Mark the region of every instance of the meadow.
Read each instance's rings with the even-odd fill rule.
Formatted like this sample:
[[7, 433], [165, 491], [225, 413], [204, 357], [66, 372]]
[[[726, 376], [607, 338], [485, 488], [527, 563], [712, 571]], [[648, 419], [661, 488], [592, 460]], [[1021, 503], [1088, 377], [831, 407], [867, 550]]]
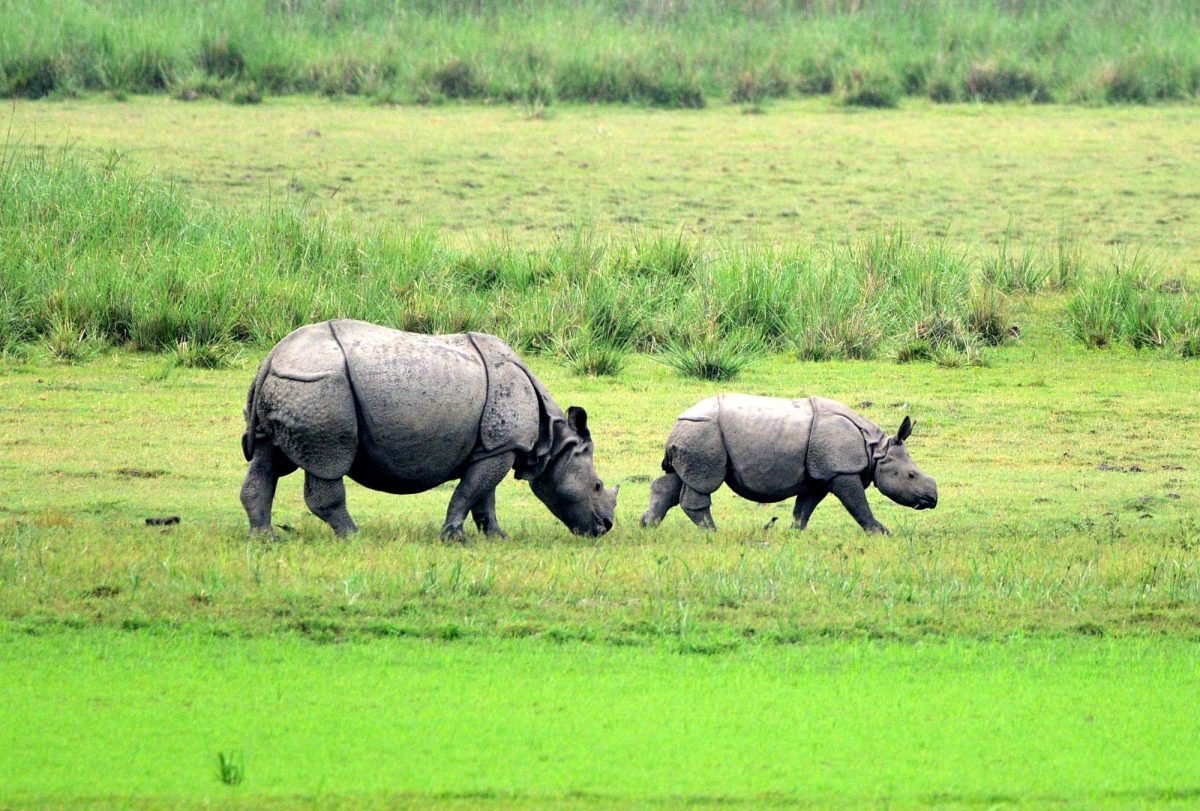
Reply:
[[1200, 219], [1200, 150], [1192, 133], [1199, 123], [1195, 109], [1185, 106], [1138, 108], [909, 103], [900, 110], [849, 111], [820, 99], [779, 102], [765, 115], [747, 115], [731, 104], [699, 112], [565, 104], [547, 119], [500, 106], [383, 107], [356, 100], [276, 99], [251, 107], [200, 101], [184, 105], [162, 97], [135, 97], [121, 104], [69, 99], [51, 104], [16, 101], [1, 114], [11, 141], [55, 152], [69, 146], [94, 163], [164, 178], [187, 195], [244, 212], [289, 207], [395, 231], [428, 230], [453, 247], [469, 250], [494, 241], [534, 248], [579, 230], [628, 245], [641, 233], [764, 246], [859, 241], [899, 227], [921, 242], [942, 242], [974, 255], [996, 252], [1006, 237], [1014, 248], [1047, 248], [1075, 239], [1097, 261], [1118, 250], [1141, 251], [1173, 275], [1200, 263], [1200, 248], [1190, 236]]
[[[419, 331], [485, 330], [498, 334], [522, 350], [563, 355], [581, 373], [617, 373], [631, 352], [654, 352], [694, 375], [729, 379], [754, 358], [782, 350], [806, 359], [889, 357], [954, 365], [980, 363], [982, 351], [1019, 335], [1017, 297], [1064, 293], [1069, 299], [1059, 325], [1085, 345], [1167, 349], [1189, 357], [1200, 353], [1200, 306], [1186, 283], [1193, 245], [1179, 228], [1178, 244], [1145, 247], [1130, 234], [1090, 228], [1086, 237], [1063, 229], [1047, 240], [1045, 222], [1058, 207], [1049, 199], [1021, 219], [1040, 224], [1031, 236], [1012, 222], [988, 244], [952, 242], [943, 231], [906, 233], [904, 224], [838, 227], [846, 215], [790, 239], [750, 240], [643, 228], [617, 237], [588, 227], [561, 228], [536, 242], [515, 242], [500, 230], [452, 242], [433, 225], [352, 224], [358, 208], [386, 218], [386, 207], [365, 202], [352, 212], [326, 209], [323, 197], [309, 198], [312, 214], [286, 200], [247, 212], [198, 205], [176, 189], [131, 171], [112, 150], [92, 164], [40, 142], [42, 128], [67, 119], [21, 108], [12, 114], [19, 133], [0, 174], [8, 204], [0, 210], [9, 239], [0, 258], [7, 286], [0, 303], [0, 347], [43, 336], [65, 357], [81, 356], [108, 342], [145, 350], [188, 348], [193, 363], [216, 366], [234, 343], [266, 344], [300, 324], [348, 314]], [[1195, 145], [1182, 136], [1177, 143], [1152, 147], [1171, 156], [1147, 174], [1143, 160], [1109, 169], [1114, 182], [1137, 182], [1126, 198], [1157, 197], [1175, 211], [1144, 225], [1146, 231], [1192, 220], [1195, 195], [1183, 190], [1196, 173], [1178, 168]], [[108, 113], [110, 128], [133, 115], [145, 133], [171, 132], [174, 109], [155, 103]], [[471, 129], [480, 117], [423, 114], [404, 124], [444, 133], [447, 124]], [[978, 172], [981, 185], [1007, 173], [1007, 161], [980, 165], [967, 158], [962, 168]], [[423, 201], [422, 212], [457, 211], [460, 190]], [[763, 140], [734, 141], [730, 163], [758, 158]], [[344, 127], [387, 123], [386, 111], [354, 110]], [[245, 116], [210, 105], [214, 127], [236, 128]], [[535, 222], [542, 210], [513, 206], [509, 222]], [[496, 199], [491, 185], [475, 180], [463, 186], [479, 199]], [[88, 146], [112, 146], [111, 137], [87, 127]], [[1080, 113], [1070, 127], [1095, 127], [1096, 118]], [[540, 141], [542, 122], [531, 122], [523, 135]], [[678, 136], [699, 149], [703, 130]], [[833, 123], [842, 117], [827, 109], [809, 115]], [[1144, 209], [1133, 205], [1127, 220], [1146, 220]], [[944, 117], [936, 131], [955, 129], [960, 122]], [[943, 200], [939, 216], [952, 216], [953, 202]], [[1142, 113], [1139, 126], [1159, 119], [1159, 113]], [[186, 143], [174, 142], [174, 154], [191, 154]], [[786, 174], [803, 185], [801, 165]], [[85, 109], [88, 123], [98, 118], [94, 103]], [[676, 177], [672, 188], [690, 188], [685, 177]], [[230, 163], [244, 159], [231, 149]]]
[[[81, 366], [55, 363], [39, 351], [8, 367], [0, 394], [0, 576], [3, 802], [10, 807], [331, 807], [689, 807], [712, 804], [754, 807], [1186, 806], [1196, 798], [1195, 718], [1181, 709], [1195, 695], [1200, 617], [1200, 494], [1190, 476], [1197, 453], [1194, 362], [1160, 355], [1059, 348], [1046, 342], [998, 350], [989, 367], [944, 368], [865, 360], [802, 364], [783, 357], [750, 365], [737, 387], [758, 393], [820, 389], [889, 424], [914, 414], [913, 456], [940, 482], [941, 507], [917, 514], [870, 495], [892, 537], [864, 536], [837, 503], [823, 505], [803, 535], [785, 530], [791, 505], [756, 506], [720, 490], [713, 508], [722, 530], [706, 536], [677, 512], [654, 532], [635, 526], [671, 416], [721, 385], [691, 380], [644, 356], [614, 380], [586, 378], [538, 357], [534, 367], [562, 403], [587, 402], [597, 436], [599, 473], [623, 489], [614, 531], [600, 539], [574, 538], [515, 480], [500, 487], [498, 510], [512, 538], [446, 546], [437, 535], [449, 488], [401, 499], [350, 486], [350, 507], [364, 531], [342, 542], [303, 507], [298, 476], [281, 481], [276, 513], [281, 542], [247, 539], [238, 505], [240, 405], [255, 360], [249, 354], [224, 371], [180, 368], [161, 355], [112, 351]], [[146, 526], [146, 517], [181, 516], [177, 527]]]
[[[919, 646], [877, 642], [766, 649], [751, 657], [684, 657], [671, 651], [503, 641], [447, 644], [392, 640], [346, 646], [317, 645], [285, 636], [254, 638], [235, 645], [207, 636], [98, 632], [92, 635], [5, 638], [0, 651], [0, 673], [11, 708], [1, 732], [7, 808], [70, 807], [69, 797], [90, 808], [610, 808], [997, 807], [1187, 807], [1195, 802], [1195, 724], [1178, 706], [1189, 702], [1198, 688], [1195, 645], [1181, 642], [1059, 640], [1016, 644], [952, 641]], [[230, 786], [218, 780], [219, 752], [241, 780]]]
[[538, 111], [560, 100], [694, 108], [726, 99], [757, 108], [772, 98], [830, 94], [846, 105], [890, 107], [907, 95], [939, 101], [1133, 103], [1194, 100], [1200, 87], [1199, 11], [1188, 0], [1135, 0], [1131, 2], [956, 0], [914, 3], [903, 0], [740, 0], [736, 2], [654, 0], [549, 2], [544, 0], [390, 3], [357, 0], [222, 0], [181, 6], [168, 0], [121, 0], [97, 6], [84, 0], [5, 0], [0, 9], [0, 95], [25, 98], [60, 97], [103, 91], [121, 98], [132, 93], [168, 93], [185, 100], [214, 96], [254, 104], [269, 95], [300, 93], [367, 97], [379, 102], [432, 104], [456, 100], [516, 102]]
[[[1200, 791], [1192, 713], [1200, 622], [1200, 545], [1195, 327], [1195, 144], [1191, 108], [933, 107], [851, 113], [828, 101], [782, 102], [757, 116], [729, 107], [687, 112], [558, 107], [549, 119], [490, 107], [399, 108], [292, 98], [249, 106], [156, 99], [25, 102], [10, 107], [0, 191], [0, 805], [18, 807], [350, 807], [1005, 806], [1188, 807]], [[239, 502], [241, 409], [258, 358], [292, 324], [329, 315], [364, 316], [415, 328], [486, 327], [517, 343], [560, 404], [588, 407], [603, 479], [622, 486], [615, 530], [598, 540], [571, 537], [519, 481], [500, 486], [498, 512], [512, 538], [446, 545], [436, 537], [450, 488], [401, 499], [350, 486], [349, 506], [364, 531], [340, 542], [303, 507], [298, 476], [280, 482], [277, 544], [248, 539]], [[759, 394], [834, 396], [891, 430], [911, 414], [913, 458], [940, 483], [939, 509], [916, 514], [867, 491], [891, 537], [864, 536], [837, 503], [822, 504], [805, 534], [786, 531], [791, 505], [756, 506], [720, 490], [712, 510], [721, 530], [705, 535], [676, 512], [654, 532], [637, 527], [672, 419], [696, 400], [730, 388]], [[738, 359], [732, 383], [679, 360], [689, 346]], [[707, 223], [694, 222], [680, 198], [714, 198]], [[605, 373], [580, 361], [580, 345], [617, 360]], [[811, 217], [745, 218], [788, 202]], [[785, 132], [810, 133], [812, 148], [777, 147]], [[634, 195], [612, 198], [623, 177], [645, 179]], [[855, 325], [878, 337], [868, 346], [844, 340]], [[900, 173], [896, 156], [925, 149]], [[778, 171], [800, 187], [764, 181]], [[689, 171], [662, 168], [679, 155]], [[635, 202], [640, 222], [620, 220]]]

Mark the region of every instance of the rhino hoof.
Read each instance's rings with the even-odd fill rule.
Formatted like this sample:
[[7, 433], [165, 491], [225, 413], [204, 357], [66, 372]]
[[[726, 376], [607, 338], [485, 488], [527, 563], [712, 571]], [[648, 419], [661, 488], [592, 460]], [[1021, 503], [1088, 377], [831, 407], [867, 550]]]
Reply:
[[462, 525], [459, 526], [447, 526], [443, 528], [440, 534], [441, 539], [449, 543], [455, 543], [466, 544], [466, 535]]

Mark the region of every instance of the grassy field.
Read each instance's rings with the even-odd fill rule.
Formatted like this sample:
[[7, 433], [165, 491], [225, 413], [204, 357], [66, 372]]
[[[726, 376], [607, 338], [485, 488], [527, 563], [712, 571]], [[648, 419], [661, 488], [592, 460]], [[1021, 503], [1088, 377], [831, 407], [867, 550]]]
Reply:
[[[1174, 336], [1156, 351], [1154, 332], [1194, 307], [1197, 147], [1190, 108], [931, 107], [848, 113], [824, 101], [784, 102], [755, 117], [731, 108], [678, 112], [560, 107], [549, 120], [488, 107], [392, 108], [287, 98], [252, 107], [142, 99], [15, 104], [3, 124], [13, 132], [0, 173], [0, 690], [0, 807], [306, 807], [951, 806], [1192, 806], [1200, 789], [1192, 713], [1200, 638], [1200, 544], [1196, 362]], [[436, 300], [449, 325], [465, 300], [499, 329], [513, 328], [516, 296], [562, 297], [642, 276], [677, 292], [612, 376], [584, 377], [561, 342], [530, 343], [526, 357], [559, 402], [589, 408], [600, 476], [622, 487], [615, 530], [599, 540], [571, 537], [519, 481], [499, 488], [499, 517], [513, 538], [446, 546], [437, 537], [450, 487], [402, 499], [350, 486], [349, 505], [364, 532], [340, 542], [303, 507], [298, 476], [280, 483], [277, 544], [248, 540], [239, 500], [241, 409], [258, 358], [293, 320], [334, 311], [395, 321]], [[939, 509], [916, 514], [868, 493], [891, 537], [864, 536], [835, 501], [821, 505], [804, 535], [786, 531], [791, 505], [753, 506], [722, 489], [713, 500], [719, 532], [704, 535], [676, 512], [654, 532], [637, 528], [673, 417], [699, 399], [724, 390], [836, 397], [889, 429], [913, 416], [912, 456], [939, 484]], [[949, 300], [926, 297], [870, 359], [808, 362], [794, 336], [825, 308], [806, 285], [822, 271], [848, 296], [951, 289]], [[718, 296], [719, 310], [775, 298], [780, 277], [801, 306], [738, 315], [738, 329], [785, 324], [730, 384], [683, 377], [656, 341], [695, 327], [688, 296]], [[939, 364], [893, 362], [932, 314], [968, 319], [970, 297], [996, 292], [1019, 336]], [[893, 225], [910, 232], [893, 264], [910, 274], [873, 271]], [[613, 322], [558, 306], [558, 332]], [[1085, 349], [1090, 329], [1110, 318], [1115, 348]], [[246, 770], [240, 786], [221, 785], [219, 754]], [[712, 284], [747, 276], [765, 297]], [[1059, 245], [1080, 251], [1061, 285]], [[147, 527], [145, 518], [175, 515], [178, 527]], [[648, 302], [615, 298], [610, 313]]]
[[1092, 103], [1136, 103], [1195, 99], [1200, 86], [1199, 18], [1194, 4], [1181, 0], [1143, 0], [1095, 3], [1084, 0], [1040, 0], [1033, 2], [945, 0], [915, 4], [899, 0], [823, 0], [794, 3], [757, 0], [734, 2], [649, 0], [560, 2], [501, 0], [443, 3], [380, 3], [369, 0], [223, 0], [183, 6], [166, 0], [122, 0], [99, 5], [81, 0], [5, 0], [0, 12], [0, 95], [33, 98], [105, 91], [115, 94], [167, 92], [184, 99], [215, 95], [250, 104], [268, 94], [309, 93], [368, 96], [378, 101], [434, 103], [455, 99], [520, 102], [536, 110], [559, 100], [699, 107], [716, 98], [756, 105], [778, 96], [834, 94], [845, 104], [893, 106], [906, 95], [943, 101], [1082, 101]]
[[[607, 374], [619, 370], [631, 350], [657, 353], [700, 376], [733, 378], [747, 359], [782, 350], [805, 359], [889, 357], [961, 365], [982, 363], [982, 352], [1017, 335], [1015, 294], [1069, 293], [1059, 327], [1089, 347], [1124, 342], [1138, 348], [1164, 348], [1192, 357], [1200, 353], [1200, 304], [1188, 285], [1187, 255], [1142, 254], [1141, 240], [1076, 235], [1061, 225], [1053, 242], [1038, 244], [1010, 222], [997, 246], [948, 239], [944, 232], [905, 234], [905, 224], [794, 235], [790, 240], [700, 236], [643, 227], [623, 237], [578, 224], [531, 243], [514, 243], [502, 228], [486, 238], [446, 240], [440, 227], [381, 219], [372, 227], [322, 216], [306, 218], [285, 201], [250, 212], [197, 206], [186, 195], [125, 169], [111, 153], [95, 167], [75, 155], [51, 156], [19, 133], [0, 175], [7, 206], [0, 210], [0, 227], [10, 235], [0, 253], [6, 292], [0, 299], [0, 347], [41, 336], [64, 358], [85, 356], [90, 342], [104, 341], [144, 349], [190, 348], [192, 363], [213, 365], [232, 342], [268, 343], [300, 324], [335, 316], [351, 316], [421, 331], [483, 330], [500, 335], [522, 350], [565, 355], [578, 372]], [[708, 113], [693, 137], [698, 144], [722, 126], [724, 117]], [[1187, 239], [1178, 219], [1154, 232], [1162, 238]], [[536, 163], [522, 158], [533, 177], [512, 179], [524, 186], [540, 173]], [[490, 190], [470, 180], [473, 197], [490, 199]], [[427, 116], [413, 125], [438, 128], [446, 122]], [[818, 120], [831, 114], [810, 109], [804, 118]], [[173, 110], [160, 104], [147, 108], [160, 115]]]
[[[107, 632], [0, 639], [0, 677], [9, 705], [0, 737], [6, 808], [53, 807], [86, 798], [88, 807], [389, 807], [414, 808], [823, 807], [1189, 807], [1198, 794], [1195, 716], [1180, 711], [1200, 688], [1197, 646], [1176, 641], [1019, 640], [1005, 643], [845, 644], [760, 650], [752, 656], [683, 657], [671, 651], [523, 641], [453, 644], [408, 641], [332, 646], [281, 636], [246, 640]], [[240, 785], [225, 786], [218, 777], [219, 752], [243, 769]]]
[[735, 106], [694, 113], [566, 106], [548, 120], [528, 119], [515, 110], [494, 107], [384, 108], [359, 103], [280, 99], [255, 107], [136, 98], [121, 104], [93, 101], [17, 104], [0, 112], [0, 126], [23, 144], [94, 151], [141, 172], [152, 171], [208, 200], [257, 210], [269, 199], [381, 225], [426, 226], [464, 249], [497, 238], [532, 246], [584, 224], [598, 235], [627, 241], [642, 230], [680, 232], [691, 236], [779, 244], [857, 239], [900, 225], [922, 240], [942, 238], [976, 252], [999, 245], [1007, 232], [1015, 245], [1052, 246], [1060, 234], [1077, 238], [1096, 257], [1126, 245], [1149, 253], [1171, 273], [1197, 266], [1200, 250], [1192, 236], [1200, 225], [1200, 144], [1192, 134], [1200, 127], [1200, 114], [1191, 108], [1106, 108], [914, 105], [899, 111], [846, 112], [821, 101], [779, 103], [764, 116], [745, 116]]
[[[447, 547], [437, 539], [450, 488], [402, 499], [351, 487], [350, 508], [365, 531], [351, 543], [338, 542], [302, 505], [299, 476], [281, 483], [275, 521], [294, 528], [277, 548], [247, 541], [237, 491], [245, 467], [239, 451], [241, 409], [255, 359], [248, 356], [237, 370], [163, 372], [164, 359], [119, 353], [83, 367], [34, 364], [9, 368], [0, 397], [0, 484], [3, 549], [0, 612], [18, 626], [215, 627], [235, 634], [291, 630], [326, 638], [375, 636], [470, 637], [546, 636], [624, 642], [665, 639], [686, 648], [713, 649], [845, 635], [911, 638], [949, 633], [988, 637], [1017, 633], [1164, 634], [1193, 638], [1200, 629], [1200, 494], [1193, 477], [1200, 438], [1193, 429], [1198, 388], [1193, 361], [1066, 349], [1045, 341], [998, 351], [987, 368], [944, 369], [865, 362], [798, 364], [783, 357], [751, 365], [736, 389], [796, 397], [820, 391], [893, 428], [909, 413], [918, 425], [910, 444], [917, 463], [940, 483], [941, 507], [931, 512], [906, 511], [871, 491], [879, 519], [897, 532], [890, 538], [865, 537], [838, 503], [822, 504], [807, 535], [786, 532], [791, 504], [759, 507], [720, 490], [713, 508], [721, 533], [704, 536], [677, 512], [656, 532], [637, 528], [673, 417], [723, 385], [685, 380], [659, 362], [638, 358], [617, 379], [583, 379], [543, 359], [533, 366], [562, 405], [586, 403], [597, 440], [597, 469], [608, 484], [622, 484], [616, 530], [598, 541], [574, 539], [522, 484], [510, 480], [499, 492], [499, 513], [514, 542], [476, 540], [466, 549]], [[181, 515], [175, 530], [148, 528], [145, 517]], [[761, 530], [776, 515], [777, 529]]]

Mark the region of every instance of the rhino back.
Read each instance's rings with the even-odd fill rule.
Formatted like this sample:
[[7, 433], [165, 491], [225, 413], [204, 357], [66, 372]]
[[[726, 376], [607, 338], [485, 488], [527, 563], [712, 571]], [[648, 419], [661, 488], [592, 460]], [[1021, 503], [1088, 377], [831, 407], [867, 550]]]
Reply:
[[430, 336], [410, 333], [357, 321], [339, 320], [332, 324], [346, 360], [359, 413], [360, 454], [350, 475], [365, 485], [392, 492], [418, 492], [456, 477], [476, 446], [487, 390], [486, 372], [478, 353], [465, 335]]
[[728, 484], [738, 494], [755, 500], [776, 501], [796, 494], [804, 481], [809, 429], [813, 417], [808, 399], [794, 400], [747, 395], [729, 394], [721, 398], [720, 425], [729, 458]]

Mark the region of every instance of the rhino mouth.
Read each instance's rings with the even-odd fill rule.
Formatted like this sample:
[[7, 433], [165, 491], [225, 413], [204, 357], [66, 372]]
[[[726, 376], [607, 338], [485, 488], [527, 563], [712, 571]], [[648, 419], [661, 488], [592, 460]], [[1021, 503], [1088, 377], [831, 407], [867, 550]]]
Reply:
[[597, 515], [593, 515], [593, 526], [575, 530], [575, 534], [593, 537], [598, 537], [603, 535], [610, 531], [613, 525], [613, 519]]
[[937, 504], [937, 499], [930, 497], [920, 497], [914, 507], [914, 509], [921, 510], [934, 509]]

